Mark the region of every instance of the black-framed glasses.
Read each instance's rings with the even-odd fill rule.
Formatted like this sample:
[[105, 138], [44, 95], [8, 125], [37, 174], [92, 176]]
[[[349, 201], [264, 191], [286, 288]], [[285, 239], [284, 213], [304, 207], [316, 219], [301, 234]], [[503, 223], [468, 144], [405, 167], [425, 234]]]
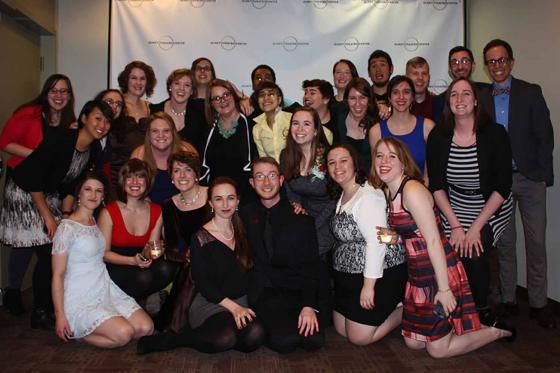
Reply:
[[104, 100], [102, 100], [106, 103], [111, 106], [115, 106], [121, 108], [125, 107], [124, 106], [124, 102], [119, 100], [114, 100], [109, 98]]
[[266, 175], [262, 173], [258, 173], [253, 176], [253, 180], [254, 179], [260, 182], [264, 181], [266, 177], [269, 181], [273, 181], [277, 179], [279, 175], [278, 173], [273, 171], [267, 174]]
[[490, 59], [485, 61], [486, 64], [492, 66], [499, 65], [497, 64], [503, 65], [509, 62], [511, 58], [507, 57], [501, 57], [497, 59]]
[[471, 64], [472, 62], [472, 60], [466, 57], [462, 57], [464, 58], [456, 59], [451, 59], [449, 63], [451, 66], [466, 65]]
[[232, 92], [226, 91], [220, 96], [215, 96], [211, 98], [211, 101], [216, 103], [219, 104], [223, 101], [228, 101], [232, 94], [230, 93]]
[[211, 66], [209, 65], [202, 66], [198, 65], [195, 68], [196, 71], [201, 72], [210, 72], [211, 70]]
[[70, 94], [71, 93], [70, 89], [64, 88], [56, 89], [58, 88], [53, 88], [49, 89], [49, 94], [57, 95], [58, 94], [65, 96]]

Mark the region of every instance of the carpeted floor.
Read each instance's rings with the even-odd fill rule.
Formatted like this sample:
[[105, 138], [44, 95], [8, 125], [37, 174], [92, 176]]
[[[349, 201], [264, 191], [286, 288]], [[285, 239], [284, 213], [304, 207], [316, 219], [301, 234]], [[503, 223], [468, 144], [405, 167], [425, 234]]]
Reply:
[[518, 326], [518, 337], [515, 343], [497, 342], [464, 356], [443, 360], [432, 359], [423, 351], [414, 351], [407, 348], [398, 332], [394, 332], [379, 343], [365, 347], [355, 347], [334, 332], [333, 328], [327, 329], [327, 345], [322, 350], [312, 353], [301, 351], [287, 355], [279, 355], [264, 347], [251, 354], [232, 352], [210, 355], [199, 353], [189, 348], [140, 356], [135, 355], [135, 343], [117, 350], [101, 350], [82, 343], [64, 343], [58, 340], [53, 332], [30, 330], [28, 316], [13, 317], [0, 307], [0, 372], [191, 372], [246, 372], [250, 373], [295, 372], [466, 372], [560, 372], [560, 329], [544, 330], [528, 319], [527, 304], [522, 302], [520, 316], [510, 320]]

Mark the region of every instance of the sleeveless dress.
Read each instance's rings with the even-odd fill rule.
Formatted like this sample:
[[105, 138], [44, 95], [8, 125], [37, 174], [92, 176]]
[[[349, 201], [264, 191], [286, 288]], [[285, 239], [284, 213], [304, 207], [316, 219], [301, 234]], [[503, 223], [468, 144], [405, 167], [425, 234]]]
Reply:
[[407, 145], [417, 165], [422, 173], [425, 171], [426, 151], [426, 142], [424, 138], [424, 117], [416, 116], [416, 123], [412, 132], [404, 135], [396, 135], [390, 132], [387, 120], [383, 120], [380, 122], [381, 136], [383, 138], [395, 138], [400, 140]]
[[69, 254], [64, 280], [64, 312], [73, 333], [72, 338], [76, 339], [85, 337], [90, 334], [105, 321], [113, 317], [120, 316], [128, 318], [140, 308], [138, 304], [121, 290], [110, 278], [103, 261], [103, 257], [105, 249], [105, 240], [97, 225], [84, 225], [74, 221], [65, 219], [60, 224], [53, 239], [53, 255]]
[[458, 335], [481, 329], [479, 317], [477, 312], [464, 267], [445, 236], [437, 208], [434, 206], [436, 221], [446, 258], [449, 285], [457, 301], [457, 308], [446, 318], [440, 318], [433, 313], [435, 307], [434, 298], [437, 292], [438, 288], [433, 267], [429, 257], [426, 241], [420, 232], [410, 213], [402, 208], [402, 193], [405, 183], [410, 180], [405, 179], [390, 204], [390, 211], [388, 221], [390, 227], [400, 235], [406, 249], [408, 268], [408, 281], [406, 286], [402, 324], [402, 335], [412, 339], [427, 342], [438, 340], [453, 331]]

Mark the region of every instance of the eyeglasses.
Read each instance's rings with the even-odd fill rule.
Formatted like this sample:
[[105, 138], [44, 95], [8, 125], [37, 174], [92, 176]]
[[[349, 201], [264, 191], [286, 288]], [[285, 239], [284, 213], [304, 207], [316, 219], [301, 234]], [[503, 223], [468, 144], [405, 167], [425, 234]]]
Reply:
[[124, 102], [119, 100], [119, 101], [108, 98], [109, 99], [102, 100], [106, 103], [111, 106], [115, 106], [121, 108], [124, 106]]
[[215, 103], [219, 104], [223, 101], [228, 101], [232, 94], [230, 93], [232, 92], [226, 91], [220, 96], [215, 96], [211, 98], [211, 101]]
[[279, 175], [278, 174], [278, 173], [273, 171], [266, 175], [262, 173], [258, 173], [253, 176], [253, 179], [260, 182], [264, 181], [266, 177], [269, 181], [273, 181], [277, 179]]
[[59, 94], [65, 96], [70, 94], [71, 92], [69, 89], [65, 88], [58, 89], [56, 88], [52, 88], [49, 90], [49, 94], [55, 95]]
[[207, 65], [205, 66], [196, 66], [195, 70], [199, 72], [207, 72], [211, 71], [211, 66]]
[[500, 57], [502, 58], [494, 59], [490, 59], [485, 61], [486, 64], [492, 66], [499, 65], [497, 64], [503, 65], [509, 62], [511, 58], [507, 57]]
[[468, 58], [464, 57], [463, 58], [457, 59], [453, 59], [449, 61], [449, 64], [452, 66], [465, 65], [471, 64], [472, 62], [472, 60]]

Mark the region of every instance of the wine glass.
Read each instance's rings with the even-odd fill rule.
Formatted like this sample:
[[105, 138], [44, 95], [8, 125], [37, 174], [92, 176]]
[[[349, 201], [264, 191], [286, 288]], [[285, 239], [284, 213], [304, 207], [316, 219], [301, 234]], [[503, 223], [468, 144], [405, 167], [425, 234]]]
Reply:
[[151, 259], [154, 260], [158, 258], [162, 255], [164, 246], [164, 241], [162, 240], [153, 240], [148, 242], [149, 251]]

